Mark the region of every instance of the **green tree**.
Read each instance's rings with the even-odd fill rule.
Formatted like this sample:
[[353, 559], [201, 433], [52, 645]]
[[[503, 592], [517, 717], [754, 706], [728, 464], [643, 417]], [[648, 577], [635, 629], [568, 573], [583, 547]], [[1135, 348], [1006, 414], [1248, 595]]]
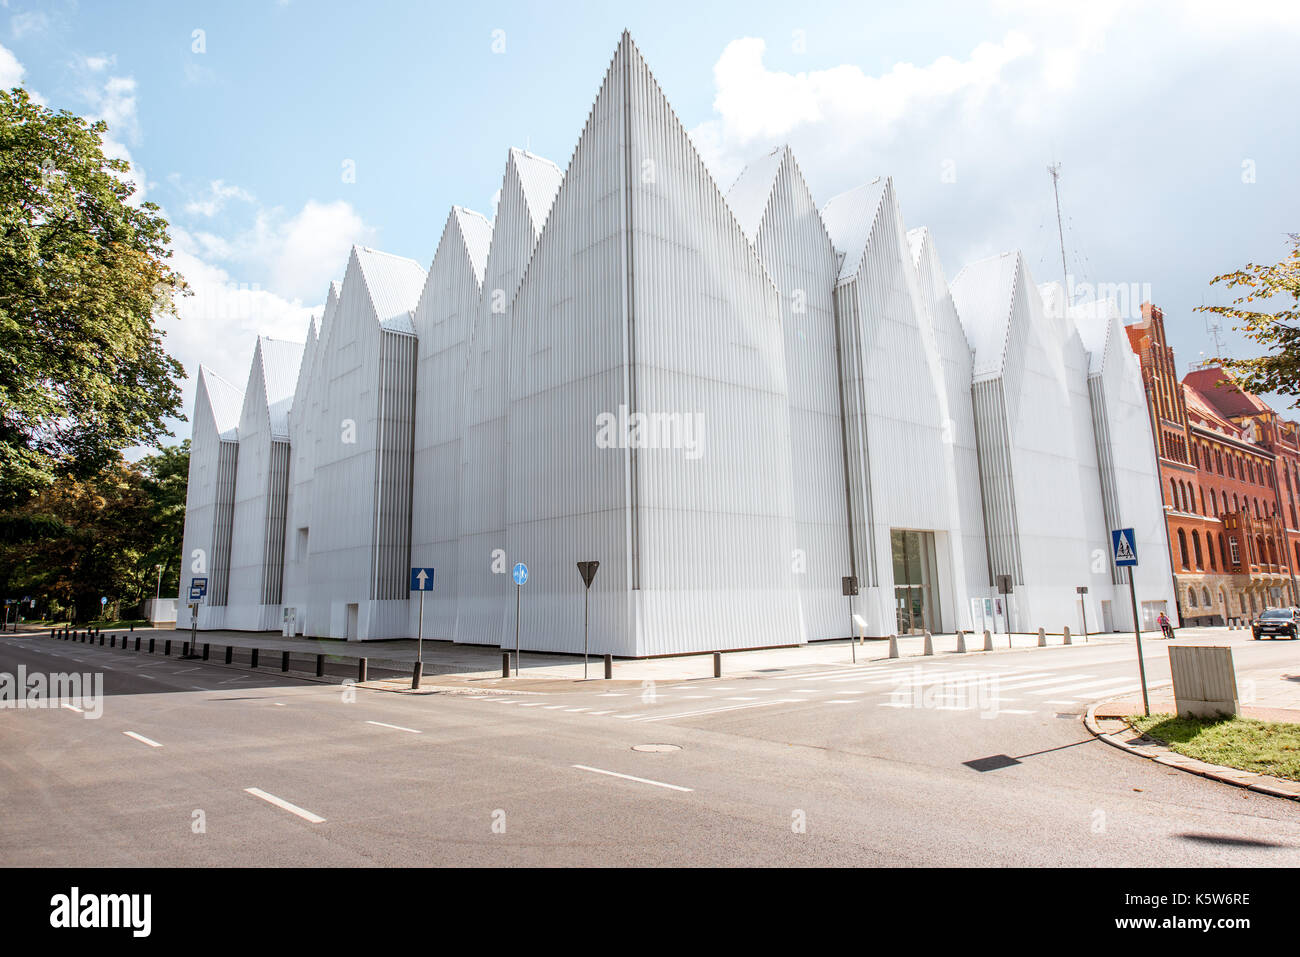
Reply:
[[61, 475], [83, 480], [112, 465], [119, 451], [134, 445], [152, 445], [168, 433], [163, 419], [181, 415], [181, 364], [166, 354], [154, 317], [175, 312], [174, 296], [188, 292], [183, 278], [169, 266], [167, 224], [153, 203], [133, 204], [128, 163], [104, 156], [101, 137], [107, 125], [35, 104], [24, 90], [0, 91], [0, 509], [10, 509]]
[[[1290, 254], [1276, 265], [1248, 264], [1237, 271], [1214, 277], [1209, 284], [1236, 290], [1240, 293], [1227, 305], [1199, 306], [1196, 311], [1210, 312], [1231, 320], [1235, 328], [1264, 348], [1268, 354], [1256, 358], [1236, 359], [1220, 357], [1216, 360], [1230, 373], [1241, 388], [1256, 394], [1278, 393], [1295, 399], [1293, 406], [1300, 406], [1300, 234], [1290, 234]], [[1275, 312], [1267, 312], [1251, 303], [1262, 305], [1280, 303], [1283, 307]]]
[[144, 570], [155, 572], [154, 587], [158, 588], [157, 568], [162, 565], [161, 594], [175, 596], [179, 587], [179, 561], [183, 540], [190, 451], [190, 439], [185, 439], [181, 445], [163, 448], [159, 453], [142, 459], [139, 465], [144, 474], [143, 488], [151, 504], [152, 544], [140, 559]]

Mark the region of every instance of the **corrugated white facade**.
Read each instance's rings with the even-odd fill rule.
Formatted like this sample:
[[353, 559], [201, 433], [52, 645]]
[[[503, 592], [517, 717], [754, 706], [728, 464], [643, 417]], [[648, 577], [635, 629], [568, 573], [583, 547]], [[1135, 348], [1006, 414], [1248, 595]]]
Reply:
[[[590, 596], [591, 650], [633, 656], [785, 644], [849, 635], [852, 626], [840, 579], [856, 575], [862, 588], [853, 605], [871, 635], [987, 626], [980, 613], [999, 573], [1013, 576], [1012, 628], [1077, 626], [1077, 585], [1089, 584], [1093, 623], [1104, 600], [1124, 622], [1108, 557], [1110, 526], [1138, 526], [1143, 598], [1171, 598], [1158, 485], [1140, 379], [1105, 308], [1048, 309], [1016, 253], [971, 265], [948, 286], [928, 230], [906, 230], [892, 180], [883, 177], [817, 207], [788, 147], [758, 157], [723, 197], [628, 35], [620, 41], [566, 170], [522, 150], [509, 151], [494, 221], [453, 207], [430, 267], [357, 246], [308, 334], [295, 380], [261, 341], [237, 435], [213, 413], [215, 380], [200, 374], [185, 546], [225, 556], [230, 597], [201, 617], [201, 627], [276, 627], [287, 609], [301, 634], [366, 639], [415, 635], [419, 620], [408, 582], [410, 565], [435, 568], [435, 588], [424, 602], [424, 636], [513, 647], [557, 651], [582, 650], [583, 589], [576, 562], [601, 562]], [[511, 567], [522, 560], [531, 570], [516, 613]]]

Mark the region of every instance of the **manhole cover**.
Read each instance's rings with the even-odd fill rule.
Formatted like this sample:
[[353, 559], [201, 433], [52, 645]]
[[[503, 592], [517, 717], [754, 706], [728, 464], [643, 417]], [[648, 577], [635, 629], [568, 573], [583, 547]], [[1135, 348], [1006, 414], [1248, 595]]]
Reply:
[[632, 746], [632, 750], [643, 752], [671, 752], [681, 750], [680, 746], [669, 744], [639, 744]]

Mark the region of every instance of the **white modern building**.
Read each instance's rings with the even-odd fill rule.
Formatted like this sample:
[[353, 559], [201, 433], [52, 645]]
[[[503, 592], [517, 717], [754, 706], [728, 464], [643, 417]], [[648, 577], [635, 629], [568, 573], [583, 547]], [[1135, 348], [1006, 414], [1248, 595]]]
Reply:
[[[1036, 287], [1018, 252], [968, 265], [948, 284], [930, 231], [906, 228], [892, 180], [883, 176], [817, 206], [788, 147], [757, 157], [725, 195], [717, 187], [630, 38], [624, 33], [567, 167], [510, 149], [494, 221], [458, 206], [448, 213], [431, 267], [357, 246], [301, 348], [260, 339], [245, 396], [203, 369], [198, 380], [182, 597], [197, 574], [210, 580], [198, 627], [291, 628], [295, 633], [363, 640], [414, 636], [420, 626], [410, 567], [435, 569], [422, 617], [424, 637], [501, 646], [533, 650], [582, 651], [584, 590], [576, 562], [601, 563], [590, 593], [591, 651], [633, 656], [782, 645], [847, 636], [855, 629], [843, 580], [857, 581], [852, 607], [868, 637], [915, 631], [1070, 629], [1131, 626], [1126, 579], [1111, 568], [1110, 528], [1137, 529], [1139, 594], [1149, 611], [1173, 600], [1159, 483], [1138, 365], [1108, 304], [1066, 307], [1058, 286]], [[509, 573], [521, 561], [530, 569], [521, 589]]]

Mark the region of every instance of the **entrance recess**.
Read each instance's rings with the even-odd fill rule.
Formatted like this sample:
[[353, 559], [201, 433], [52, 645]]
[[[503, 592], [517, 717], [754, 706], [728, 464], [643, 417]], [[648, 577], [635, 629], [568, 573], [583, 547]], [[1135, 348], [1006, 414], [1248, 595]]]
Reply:
[[933, 633], [941, 630], [938, 610], [934, 533], [926, 531], [915, 531], [892, 529], [891, 534], [891, 548], [893, 563], [898, 634], [913, 634], [928, 630]]

